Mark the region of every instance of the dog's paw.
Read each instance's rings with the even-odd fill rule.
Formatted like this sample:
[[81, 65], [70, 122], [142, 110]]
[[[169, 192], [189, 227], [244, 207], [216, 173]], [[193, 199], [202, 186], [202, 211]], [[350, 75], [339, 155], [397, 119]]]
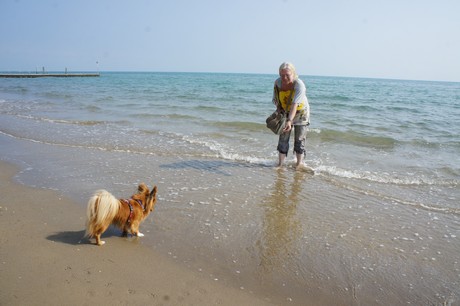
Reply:
[[99, 246], [101, 246], [105, 244], [105, 241], [98, 241], [100, 242], [96, 244]]
[[137, 234], [138, 237], [144, 237], [145, 235], [143, 233], [139, 232]]

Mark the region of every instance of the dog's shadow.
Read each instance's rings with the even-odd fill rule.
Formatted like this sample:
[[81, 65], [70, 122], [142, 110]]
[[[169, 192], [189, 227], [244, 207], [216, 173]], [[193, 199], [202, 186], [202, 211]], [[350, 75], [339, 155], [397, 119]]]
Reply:
[[[85, 230], [81, 230], [79, 231], [65, 231], [56, 233], [48, 236], [47, 239], [51, 241], [74, 245], [85, 244], [89, 244], [93, 243], [89, 238], [85, 236]], [[111, 226], [107, 231], [103, 233], [102, 238], [104, 238], [116, 236], [120, 237], [121, 235], [120, 231], [118, 231]]]

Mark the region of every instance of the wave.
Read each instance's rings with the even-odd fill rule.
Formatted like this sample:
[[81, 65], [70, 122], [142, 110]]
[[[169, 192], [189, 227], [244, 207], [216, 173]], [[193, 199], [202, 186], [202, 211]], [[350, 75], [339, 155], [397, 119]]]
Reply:
[[97, 103], [102, 102], [110, 102], [115, 101], [115, 98], [114, 97], [109, 95], [110, 96], [106, 96], [98, 98], [94, 101]]
[[147, 113], [135, 113], [137, 114], [133, 114], [129, 115], [129, 117], [147, 119], [156, 119], [161, 118], [175, 120], [197, 120], [201, 118], [193, 116], [192, 115], [175, 113], [176, 114], [160, 114], [162, 115]]
[[18, 115], [17, 117], [25, 119], [28, 119], [50, 123], [63, 124], [75, 125], [86, 126], [92, 126], [97, 125], [104, 124], [106, 123], [105, 121], [89, 120], [75, 120], [57, 119], [53, 119], [41, 117], [37, 117], [29, 115]]
[[353, 170], [342, 169], [334, 166], [325, 166], [323, 165], [316, 168], [315, 172], [323, 174], [342, 178], [364, 180], [378, 183], [398, 185], [401, 186], [410, 186], [414, 185], [417, 186], [432, 185], [448, 187], [454, 187], [460, 185], [460, 181], [453, 179], [442, 179], [442, 180], [424, 177], [405, 176], [407, 177], [393, 175], [389, 173], [383, 173], [367, 171]]
[[[265, 158], [258, 157], [247, 154], [236, 152], [232, 152], [223, 144], [217, 141], [207, 139], [199, 139], [195, 137], [184, 135], [182, 139], [190, 144], [195, 145], [207, 148], [209, 150], [203, 150], [200, 157], [221, 158], [227, 160], [238, 162], [243, 162], [254, 165], [268, 166], [272, 166], [273, 160]], [[205, 153], [210, 152], [212, 153]]]
[[16, 86], [12, 86], [4, 87], [2, 88], [2, 92], [15, 94], [19, 94], [22, 95], [28, 93], [30, 90], [26, 87], [18, 85]]
[[[321, 141], [326, 142], [349, 143], [361, 146], [381, 148], [391, 148], [397, 145], [408, 145], [412, 147], [429, 148], [439, 149], [440, 148], [460, 148], [460, 143], [458, 140], [457, 133], [453, 130], [447, 130], [435, 129], [428, 124], [424, 123], [411, 126], [405, 123], [400, 125], [374, 127], [367, 124], [363, 124], [355, 123], [349, 120], [336, 121], [334, 120], [324, 120], [323, 124], [329, 128], [315, 128], [316, 136]], [[415, 134], [411, 131], [415, 129], [425, 132], [422, 134]], [[354, 130], [340, 130], [349, 125]], [[387, 135], [396, 135], [394, 138]]]
[[313, 95], [310, 97], [314, 100], [329, 101], [339, 101], [344, 102], [351, 101], [351, 98], [347, 96], [341, 95]]
[[360, 146], [379, 148], [393, 148], [398, 142], [397, 140], [390, 137], [379, 136], [375, 136], [361, 133], [353, 131], [343, 131], [324, 129], [316, 130], [316, 137], [319, 137], [320, 141], [326, 142], [330, 142], [349, 143]]
[[[460, 215], [460, 209], [457, 207], [451, 207], [436, 203], [424, 203], [417, 201], [410, 200], [391, 195], [390, 193], [384, 193], [365, 187], [361, 187], [350, 183], [332, 179], [331, 182], [340, 187], [355, 192], [360, 193], [367, 196], [372, 196], [403, 205], [410, 206], [420, 209], [435, 212]], [[453, 186], [457, 186], [460, 182], [456, 182]], [[315, 174], [319, 171], [315, 168]]]
[[[436, 148], [434, 149], [445, 148], [460, 148], [460, 142], [455, 140], [456, 139], [449, 139], [443, 140], [438, 137], [438, 138], [430, 140], [416, 139], [406, 142], [409, 144], [417, 147], [428, 148]], [[435, 141], [437, 142], [433, 142], [433, 140]]]
[[[171, 144], [174, 139], [191, 144], [195, 145], [195, 150], [187, 146], [181, 146], [173, 150], [183, 150], [189, 154], [199, 157], [222, 158], [228, 160], [239, 161], [266, 166], [267, 165], [273, 165], [276, 156], [266, 157], [262, 157], [256, 153], [252, 153], [246, 150], [236, 149], [232, 145], [218, 139], [224, 137], [229, 137], [224, 134], [220, 136], [216, 134], [210, 136], [208, 132], [202, 137], [197, 137], [197, 135], [186, 135], [175, 133], [168, 133], [150, 130], [138, 130], [144, 134], [153, 134], [162, 136], [161, 138], [167, 139], [167, 147], [172, 148]], [[314, 166], [315, 173], [326, 176], [364, 181], [402, 186], [423, 186], [428, 185], [450, 187], [457, 187], [460, 183], [459, 179], [442, 179], [423, 176], [405, 175], [402, 173], [398, 174], [385, 172], [377, 172], [362, 170], [350, 170], [318, 163], [320, 166]], [[11, 137], [50, 145], [96, 149], [106, 151], [111, 151], [141, 154], [152, 154], [152, 147], [138, 146], [136, 141], [131, 141], [130, 145], [113, 146], [113, 144], [105, 142], [97, 145], [79, 143], [75, 144], [33, 139], [29, 137], [24, 137], [0, 131], [0, 133]], [[259, 123], [241, 122], [221, 122], [213, 124], [223, 124], [225, 127], [232, 126], [236, 128], [253, 129], [265, 129], [264, 125]], [[74, 124], [88, 126], [96, 125], [106, 123], [101, 121], [52, 120], [44, 118], [37, 118], [47, 122], [62, 124]], [[458, 173], [458, 169], [454, 169], [446, 167], [440, 170], [454, 178]], [[155, 150], [155, 154], [161, 155], [164, 148], [164, 142], [161, 146], [160, 150]], [[321, 131], [317, 129], [310, 130], [317, 135], [322, 135]], [[170, 154], [168, 149], [164, 154]]]
[[247, 131], [259, 131], [262, 129], [266, 129], [266, 127], [265, 123], [246, 122], [244, 121], [224, 121], [220, 122], [213, 122], [212, 124], [217, 127], [222, 128], [229, 128]]
[[78, 148], [91, 149], [100, 151], [113, 152], [134, 154], [151, 155], [168, 155], [168, 153], [154, 152], [130, 149], [126, 147], [125, 148], [114, 145], [111, 146], [104, 143], [99, 145], [83, 144], [75, 144], [58, 142], [54, 142], [45, 140], [41, 140], [15, 135], [0, 130], [0, 134], [16, 139], [47, 145], [61, 147], [74, 148]]
[[[408, 198], [404, 198], [404, 192], [409, 186], [412, 191], [416, 186], [422, 190], [428, 190], [457, 189], [460, 184], [460, 180], [450, 179], [440, 179], [408, 176], [402, 177], [385, 173], [375, 173], [363, 171], [339, 169], [335, 167], [321, 166], [314, 169], [316, 175], [325, 176], [329, 182], [337, 186], [366, 196], [370, 196], [386, 200], [392, 203], [397, 204], [414, 207], [432, 212], [460, 215], [460, 209], [456, 204], [452, 205], [447, 202], [443, 203], [442, 201], [425, 199], [425, 201]], [[396, 188], [403, 192], [400, 196], [393, 192], [387, 192], [388, 188], [381, 188], [378, 184], [392, 185], [391, 190]], [[368, 183], [364, 181], [368, 181], [375, 184]]]
[[99, 112], [103, 110], [99, 107], [95, 105], [89, 105], [85, 107], [85, 111], [86, 110], [92, 113]]
[[57, 99], [70, 99], [74, 98], [74, 96], [73, 94], [69, 94], [64, 92], [58, 92], [54, 91], [56, 92], [46, 92], [41, 95], [46, 98]]
[[208, 106], [201, 105], [193, 107], [195, 110], [207, 112], [221, 112], [222, 110], [222, 108], [214, 106]]

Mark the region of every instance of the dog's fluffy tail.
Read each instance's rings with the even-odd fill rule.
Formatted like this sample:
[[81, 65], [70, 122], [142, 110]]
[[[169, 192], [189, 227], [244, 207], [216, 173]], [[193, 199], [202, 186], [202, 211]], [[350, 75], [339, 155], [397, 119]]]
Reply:
[[91, 237], [98, 233], [103, 227], [107, 227], [112, 221], [118, 212], [120, 208], [120, 201], [113, 196], [112, 194], [105, 190], [99, 190], [88, 200], [87, 211], [86, 234], [87, 237]]

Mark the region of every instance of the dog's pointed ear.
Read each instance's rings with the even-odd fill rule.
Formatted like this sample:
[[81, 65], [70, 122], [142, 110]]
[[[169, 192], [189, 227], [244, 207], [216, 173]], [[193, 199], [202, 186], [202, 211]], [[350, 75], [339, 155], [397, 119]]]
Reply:
[[150, 196], [156, 196], [157, 191], [157, 187], [158, 186], [154, 185], [152, 191], [150, 192]]
[[138, 187], [138, 191], [139, 193], [143, 193], [148, 192], [148, 188], [145, 183], [141, 183]]

